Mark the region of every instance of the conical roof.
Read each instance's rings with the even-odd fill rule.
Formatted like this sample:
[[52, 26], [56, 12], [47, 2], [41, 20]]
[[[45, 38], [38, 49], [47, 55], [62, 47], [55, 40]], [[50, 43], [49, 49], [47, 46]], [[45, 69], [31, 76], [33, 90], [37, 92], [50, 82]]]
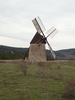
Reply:
[[45, 44], [45, 40], [42, 35], [37, 32], [34, 36], [30, 43], [30, 44], [34, 44], [43, 43]]

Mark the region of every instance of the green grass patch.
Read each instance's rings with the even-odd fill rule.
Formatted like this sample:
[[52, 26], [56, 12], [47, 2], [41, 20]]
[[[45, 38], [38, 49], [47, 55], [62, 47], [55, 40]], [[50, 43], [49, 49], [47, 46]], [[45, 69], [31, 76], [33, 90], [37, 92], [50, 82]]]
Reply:
[[[48, 63], [42, 62], [34, 64], [26, 64], [26, 62], [21, 62], [16, 64], [12, 63], [0, 63], [0, 100], [75, 100], [75, 93], [74, 95], [75, 89], [74, 81], [75, 79], [75, 63], [73, 62], [59, 62], [53, 63], [55, 62]], [[70, 96], [66, 95], [68, 96], [65, 95], [68, 94], [71, 92], [72, 90], [73, 92], [73, 97], [69, 99], [68, 97]], [[70, 82], [70, 80], [72, 81], [73, 79], [73, 82]], [[71, 87], [71, 91], [70, 90], [69, 87]], [[26, 72], [26, 74], [23, 73]], [[65, 89], [66, 87], [67, 91]], [[68, 83], [69, 80], [69, 85]], [[24, 71], [25, 70], [27, 71]]]

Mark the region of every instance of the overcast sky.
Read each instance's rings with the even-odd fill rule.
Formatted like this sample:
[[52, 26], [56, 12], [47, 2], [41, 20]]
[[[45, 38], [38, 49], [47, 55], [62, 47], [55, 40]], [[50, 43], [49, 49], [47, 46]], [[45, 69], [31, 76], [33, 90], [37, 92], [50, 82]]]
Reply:
[[[32, 22], [32, 18], [33, 19], [38, 16], [39, 16], [43, 23], [46, 29], [46, 31], [52, 27], [53, 26], [57, 28], [58, 32], [53, 38], [50, 38], [49, 36], [48, 40], [51, 45], [51, 46], [53, 49], [54, 50], [66, 49], [71, 48], [75, 48], [75, 0], [0, 0], [0, 45], [4, 45], [16, 47], [29, 47], [31, 39], [32, 39], [36, 32], [36, 30]], [[45, 35], [47, 35], [46, 32]], [[47, 45], [46, 48], [48, 48]]]

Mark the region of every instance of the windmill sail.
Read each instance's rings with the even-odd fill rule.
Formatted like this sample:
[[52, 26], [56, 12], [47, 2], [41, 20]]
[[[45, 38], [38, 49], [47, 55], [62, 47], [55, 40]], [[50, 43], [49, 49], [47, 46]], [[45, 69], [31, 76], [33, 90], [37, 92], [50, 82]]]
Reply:
[[32, 20], [33, 23], [38, 33], [41, 33], [41, 30], [37, 21], [36, 18]]
[[49, 43], [48, 44], [48, 40], [47, 43], [52, 54], [54, 59], [56, 58], [56, 56], [51, 47]]
[[45, 31], [46, 30], [40, 18], [38, 17], [36, 17], [36, 19], [42, 31]]
[[36, 18], [35, 17], [32, 21], [38, 33], [43, 33], [41, 32], [45, 31], [45, 28], [41, 21], [39, 17]]
[[50, 36], [51, 38], [57, 33], [58, 33], [57, 29], [53, 26], [54, 27], [50, 28], [46, 33], [48, 34], [47, 38], [48, 37]]

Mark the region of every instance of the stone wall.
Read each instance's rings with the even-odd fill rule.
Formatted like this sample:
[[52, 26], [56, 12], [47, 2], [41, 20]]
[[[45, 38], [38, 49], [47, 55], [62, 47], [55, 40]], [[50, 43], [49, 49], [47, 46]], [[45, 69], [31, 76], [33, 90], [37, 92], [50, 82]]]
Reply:
[[30, 44], [29, 55], [29, 60], [34, 61], [46, 61], [46, 55], [45, 44], [41, 43], [42, 44]]

